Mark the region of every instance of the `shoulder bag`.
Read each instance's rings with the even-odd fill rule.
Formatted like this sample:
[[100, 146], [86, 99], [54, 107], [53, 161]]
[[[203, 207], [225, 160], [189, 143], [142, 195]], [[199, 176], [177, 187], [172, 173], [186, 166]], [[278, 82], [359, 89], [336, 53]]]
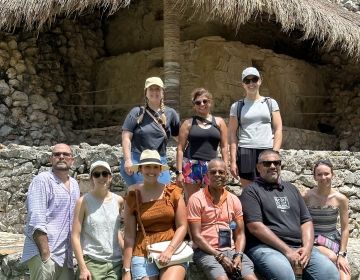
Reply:
[[142, 231], [144, 236], [146, 247], [148, 261], [155, 261], [156, 265], [160, 269], [164, 267], [175, 265], [188, 262], [192, 260], [193, 253], [193, 249], [184, 241], [178, 246], [172, 256], [170, 262], [165, 265], [161, 265], [158, 260], [159, 255], [168, 247], [171, 241], [164, 241], [150, 244], [148, 236], [146, 234], [143, 224], [141, 220], [139, 202], [138, 194], [138, 190], [135, 191], [136, 196], [137, 218]]

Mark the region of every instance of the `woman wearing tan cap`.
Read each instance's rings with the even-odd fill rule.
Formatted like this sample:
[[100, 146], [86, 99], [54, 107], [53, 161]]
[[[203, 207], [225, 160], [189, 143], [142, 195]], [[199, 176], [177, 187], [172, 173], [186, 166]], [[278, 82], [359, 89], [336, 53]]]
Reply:
[[[186, 234], [187, 230], [187, 213], [185, 204], [182, 194], [182, 189], [175, 185], [170, 184], [165, 185], [157, 181], [162, 171], [167, 170], [169, 167], [161, 163], [160, 156], [156, 150], [143, 150], [138, 164], [132, 166], [132, 171], [141, 173], [144, 179], [144, 183], [139, 183], [129, 187], [127, 196], [125, 198], [125, 223], [124, 246], [123, 271], [122, 280], [139, 279], [176, 279], [180, 280], [185, 278], [187, 263], [183, 263], [167, 266], [177, 248], [181, 245]], [[161, 266], [166, 266], [159, 269], [156, 263], [147, 257], [147, 244], [152, 244], [163, 241], [171, 241], [166, 249], [161, 253], [157, 259]]]
[[[122, 127], [122, 139], [123, 157], [120, 163], [120, 172], [128, 187], [129, 186], [143, 181], [143, 176], [139, 173], [134, 173], [132, 169], [133, 165], [139, 162], [141, 152], [147, 149], [157, 150], [161, 157], [161, 162], [167, 165], [166, 152], [167, 142], [171, 136], [175, 137], [178, 135], [180, 123], [179, 117], [175, 110], [164, 105], [164, 85], [162, 80], [158, 77], [150, 77], [145, 81], [144, 96], [146, 105], [133, 108], [128, 114]], [[166, 184], [170, 182], [170, 175], [169, 171], [163, 171], [159, 177], [159, 182]]]

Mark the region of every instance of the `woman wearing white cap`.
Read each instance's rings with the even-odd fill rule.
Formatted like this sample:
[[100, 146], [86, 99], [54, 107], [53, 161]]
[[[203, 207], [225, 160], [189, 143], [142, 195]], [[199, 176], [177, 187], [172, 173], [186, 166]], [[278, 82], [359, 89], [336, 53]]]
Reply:
[[259, 91], [262, 81], [259, 71], [253, 67], [248, 67], [242, 73], [242, 85], [245, 90], [246, 94], [245, 98], [233, 103], [230, 110], [229, 131], [231, 173], [236, 178], [240, 177], [241, 186], [245, 187], [251, 183], [257, 175], [256, 165], [260, 152], [267, 149], [272, 149], [279, 152], [282, 141], [282, 121], [278, 104], [275, 100], [269, 97], [261, 96]]
[[148, 240], [150, 244], [165, 241], [171, 241], [167, 248], [160, 255], [158, 260], [161, 265], [166, 265], [170, 260], [177, 247], [182, 243], [187, 231], [187, 226], [186, 207], [182, 195], [182, 189], [175, 185], [165, 185], [158, 182], [158, 178], [161, 172], [168, 169], [168, 166], [161, 163], [160, 156], [156, 150], [145, 150], [142, 153], [138, 164], [132, 166], [132, 171], [143, 174], [144, 182], [131, 186], [125, 199], [125, 224], [124, 247], [123, 269], [122, 280], [139, 279], [184, 279], [186, 271], [186, 263], [182, 264], [169, 266], [159, 269], [156, 264], [147, 258], [146, 245]]
[[[120, 164], [120, 172], [127, 186], [143, 181], [141, 174], [134, 173], [132, 169], [133, 165], [139, 162], [141, 152], [146, 149], [156, 150], [160, 153], [162, 163], [167, 165], [166, 154], [166, 149], [168, 140], [171, 136], [175, 137], [178, 136], [180, 124], [179, 117], [175, 110], [164, 105], [164, 85], [162, 80], [158, 77], [150, 77], [145, 82], [144, 96], [145, 100], [145, 107], [138, 106], [132, 109], [127, 116], [122, 127], [122, 139], [123, 157]], [[159, 182], [166, 184], [170, 182], [170, 175], [169, 171], [164, 171], [159, 178]]]
[[71, 238], [74, 252], [78, 263], [78, 268], [77, 278], [81, 280], [112, 279], [119, 279], [121, 276], [121, 265], [123, 242], [123, 238], [120, 229], [120, 214], [123, 204], [123, 198], [109, 191], [112, 178], [111, 168], [107, 162], [101, 161], [95, 161], [90, 168], [90, 182], [93, 187], [91, 191], [80, 198], [76, 204]]

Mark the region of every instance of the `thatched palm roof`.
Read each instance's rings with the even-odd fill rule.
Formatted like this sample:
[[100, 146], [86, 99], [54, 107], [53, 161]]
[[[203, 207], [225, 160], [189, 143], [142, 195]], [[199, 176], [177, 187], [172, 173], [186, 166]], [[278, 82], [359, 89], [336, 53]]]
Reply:
[[302, 31], [303, 35], [302, 39], [314, 39], [326, 48], [330, 48], [337, 47], [349, 55], [360, 58], [360, 15], [346, 10], [338, 4], [330, 2], [330, 0], [178, 0], [178, 4], [187, 9], [191, 5], [196, 13], [206, 15], [207, 19], [215, 20], [219, 20], [226, 24], [232, 25], [236, 28], [240, 28], [240, 25], [247, 22], [255, 17], [267, 15], [271, 18], [275, 18], [285, 32], [289, 32], [295, 29]]
[[[287, 32], [297, 29], [303, 31], [303, 39], [315, 39], [326, 47], [331, 48], [336, 46], [351, 56], [360, 57], [360, 15], [350, 12], [327, 0], [175, 0], [186, 9], [190, 8], [210, 19], [219, 20], [236, 28], [255, 17], [267, 15], [274, 18], [281, 25], [283, 30]], [[129, 5], [132, 0], [0, 0], [0, 29], [10, 30], [21, 24], [27, 29], [40, 28], [45, 24], [50, 23], [58, 14], [80, 14], [86, 9], [92, 9], [100, 7], [111, 15], [120, 8]]]
[[68, 15], [75, 14], [81, 14], [86, 9], [92, 9], [100, 7], [110, 14], [115, 12], [121, 7], [128, 6], [131, 0], [0, 0], [0, 29], [6, 30], [10, 30], [21, 24], [23, 25], [25, 29], [32, 29], [35, 27], [39, 30], [44, 24], [52, 22], [56, 16], [63, 13]]

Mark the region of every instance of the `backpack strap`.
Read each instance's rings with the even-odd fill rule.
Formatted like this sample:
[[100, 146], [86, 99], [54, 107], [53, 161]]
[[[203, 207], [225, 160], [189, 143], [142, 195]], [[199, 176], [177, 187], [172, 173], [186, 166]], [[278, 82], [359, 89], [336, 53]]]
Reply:
[[241, 112], [244, 105], [244, 99], [241, 99], [237, 101], [237, 113], [238, 127], [242, 128], [241, 127]]
[[[242, 128], [241, 127], [241, 111], [244, 105], [244, 99], [239, 99], [241, 100], [237, 101], [237, 113], [238, 127]], [[264, 101], [265, 101], [269, 110], [270, 116], [270, 121], [272, 124], [272, 102], [271, 97], [264, 97]]]
[[268, 107], [270, 115], [270, 121], [272, 124], [272, 110], [273, 112], [272, 107], [272, 102], [271, 97], [265, 97], [265, 101]]

